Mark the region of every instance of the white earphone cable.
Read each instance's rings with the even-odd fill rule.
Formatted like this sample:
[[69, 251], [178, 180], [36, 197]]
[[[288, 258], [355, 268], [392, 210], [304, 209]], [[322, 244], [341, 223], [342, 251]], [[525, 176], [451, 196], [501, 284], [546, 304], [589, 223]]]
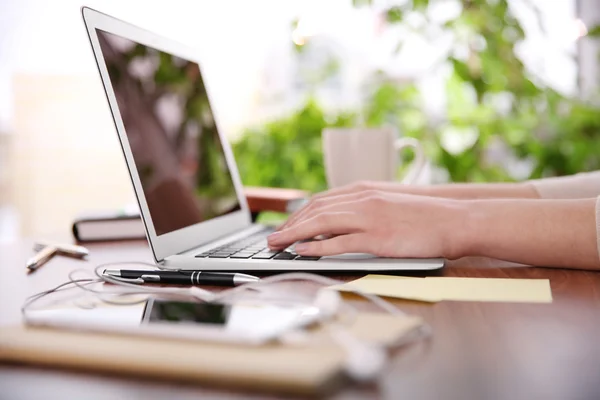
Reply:
[[[99, 271], [111, 267], [117, 267], [125, 265], [138, 265], [155, 269], [156, 265], [144, 262], [113, 262], [95, 266], [92, 278], [79, 278], [74, 275], [80, 273], [90, 274], [89, 270], [79, 269], [71, 271], [68, 275], [69, 280], [53, 288], [28, 297], [20, 310], [26, 320], [29, 308], [41, 299], [56, 292], [77, 288], [94, 296], [102, 302], [114, 305], [131, 305], [145, 302], [152, 295], [182, 296], [205, 302], [235, 302], [235, 296], [250, 290], [257, 290], [269, 285], [292, 281], [307, 281], [326, 287], [344, 284], [345, 282], [319, 275], [303, 272], [284, 273], [263, 278], [257, 282], [249, 283], [215, 293], [194, 286], [186, 288], [149, 287], [105, 275]], [[381, 371], [387, 359], [386, 351], [379, 345], [368, 344], [356, 338], [340, 321], [333, 321], [325, 327], [330, 336], [343, 348], [347, 355], [346, 369], [348, 374], [361, 381], [372, 379]], [[380, 297], [349, 286], [349, 291], [361, 296], [368, 300], [384, 311], [396, 316], [408, 316], [403, 311], [388, 301]], [[395, 347], [401, 346], [418, 339], [429, 337], [431, 333], [430, 327], [424, 323], [391, 345]], [[358, 311], [347, 302], [342, 301], [332, 305], [320, 305], [333, 308], [335, 315], [341, 308], [354, 317]], [[119, 286], [121, 290], [99, 290], [92, 286], [100, 283], [109, 283]], [[122, 300], [123, 297], [145, 295], [141, 298], [135, 298], [131, 300]], [[115, 297], [122, 299], [116, 302]]]

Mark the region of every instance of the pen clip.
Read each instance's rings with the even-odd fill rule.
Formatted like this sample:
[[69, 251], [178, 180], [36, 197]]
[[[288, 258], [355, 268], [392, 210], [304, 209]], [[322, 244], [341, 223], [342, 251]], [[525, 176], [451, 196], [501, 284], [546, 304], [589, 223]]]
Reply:
[[109, 274], [103, 274], [104, 277], [107, 277], [120, 282], [138, 284], [143, 284], [145, 283], [144, 279], [141, 278], [143, 277], [135, 278], [124, 278]]

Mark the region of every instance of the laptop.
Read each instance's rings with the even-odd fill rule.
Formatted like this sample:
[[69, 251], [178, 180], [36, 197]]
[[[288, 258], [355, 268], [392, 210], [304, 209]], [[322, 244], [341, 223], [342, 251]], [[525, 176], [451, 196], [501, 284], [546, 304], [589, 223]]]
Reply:
[[[267, 248], [266, 237], [274, 228], [253, 223], [231, 148], [212, 111], [209, 83], [205, 80], [194, 50], [174, 41], [87, 7], [82, 7], [82, 14], [140, 210], [148, 241], [156, 263], [168, 268], [211, 271], [251, 271], [274, 270], [316, 271], [357, 270], [364, 271], [433, 270], [443, 267], [444, 259], [405, 259], [381, 258], [368, 254], [347, 254], [323, 257], [300, 257], [293, 250], [293, 246], [281, 252], [272, 252]], [[255, 162], [261, 162], [258, 153]]]

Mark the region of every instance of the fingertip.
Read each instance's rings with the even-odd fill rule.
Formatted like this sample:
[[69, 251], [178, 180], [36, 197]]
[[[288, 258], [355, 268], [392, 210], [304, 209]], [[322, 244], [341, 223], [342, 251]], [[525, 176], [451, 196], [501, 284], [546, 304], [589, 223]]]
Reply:
[[268, 241], [267, 243], [267, 247], [272, 250], [280, 250], [285, 248], [286, 246], [280, 242]]
[[294, 249], [298, 254], [307, 252], [310, 248], [310, 247], [309, 243], [299, 243], [294, 246]]

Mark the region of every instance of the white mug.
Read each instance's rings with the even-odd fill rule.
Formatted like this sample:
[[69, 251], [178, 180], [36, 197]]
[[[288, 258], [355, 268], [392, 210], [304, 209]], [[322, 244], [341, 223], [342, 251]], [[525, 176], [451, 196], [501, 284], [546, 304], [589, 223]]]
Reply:
[[405, 184], [416, 184], [425, 169], [427, 163], [425, 155], [421, 145], [417, 139], [411, 138], [399, 138], [395, 129], [391, 128], [325, 128], [322, 133], [323, 149], [326, 175], [329, 188], [339, 187], [358, 181], [396, 181], [399, 164], [399, 151], [408, 147], [413, 149], [415, 156], [411, 166], [401, 182]]

